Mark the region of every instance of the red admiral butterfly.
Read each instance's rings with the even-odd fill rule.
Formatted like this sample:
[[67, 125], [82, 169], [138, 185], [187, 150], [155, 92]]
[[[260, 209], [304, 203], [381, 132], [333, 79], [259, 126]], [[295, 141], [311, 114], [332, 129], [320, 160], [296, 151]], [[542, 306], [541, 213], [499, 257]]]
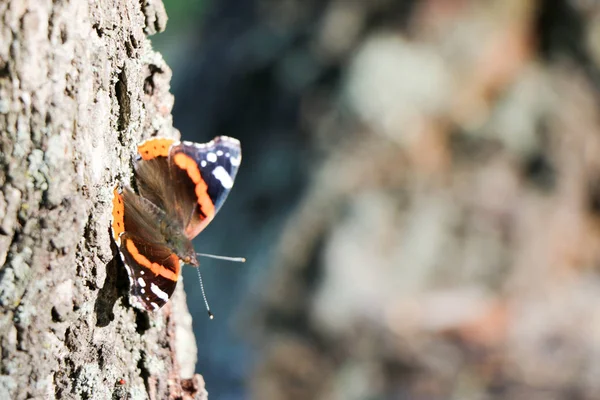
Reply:
[[241, 148], [238, 140], [224, 136], [220, 136], [205, 144], [182, 142], [164, 138], [153, 138], [138, 145], [138, 154], [133, 162], [138, 194], [126, 187], [114, 191], [112, 223], [112, 233], [129, 276], [132, 304], [151, 311], [157, 310], [164, 306], [174, 292], [182, 263], [198, 266], [198, 262], [191, 242], [212, 220], [224, 202], [232, 187], [241, 159]]

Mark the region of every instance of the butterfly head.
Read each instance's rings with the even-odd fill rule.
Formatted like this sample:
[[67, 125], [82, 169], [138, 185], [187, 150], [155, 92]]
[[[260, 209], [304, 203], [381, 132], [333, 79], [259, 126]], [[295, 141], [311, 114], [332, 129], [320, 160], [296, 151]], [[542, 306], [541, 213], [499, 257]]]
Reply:
[[166, 240], [168, 245], [172, 250], [179, 258], [182, 261], [186, 264], [196, 266], [200, 265], [197, 260], [195, 251], [191, 241], [182, 233], [178, 233], [181, 231], [176, 231], [166, 236]]
[[176, 253], [177, 255], [180, 259], [182, 261], [186, 264], [194, 266], [198, 266], [199, 264], [195, 254], [194, 249], [190, 241], [188, 240], [184, 247], [179, 249]]
[[186, 264], [194, 266], [198, 266], [199, 264], [195, 254], [194, 249], [190, 241], [188, 241], [189, 245], [182, 249], [184, 251], [177, 251], [176, 253], [177, 255], [180, 259], [182, 261]]
[[182, 258], [179, 258], [186, 264], [188, 264], [194, 266], [198, 266], [199, 264], [196, 257], [194, 256], [186, 256]]

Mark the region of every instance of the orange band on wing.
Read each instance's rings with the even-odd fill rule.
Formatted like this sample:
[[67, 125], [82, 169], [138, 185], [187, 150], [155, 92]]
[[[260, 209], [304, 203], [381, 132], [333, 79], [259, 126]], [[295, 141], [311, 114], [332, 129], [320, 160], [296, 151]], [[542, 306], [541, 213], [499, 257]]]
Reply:
[[138, 146], [138, 152], [143, 160], [149, 160], [153, 159], [157, 157], [167, 157], [169, 154], [169, 150], [174, 141], [173, 139], [161, 138], [153, 138], [155, 139], [150, 139], [144, 142]]
[[143, 266], [151, 270], [154, 274], [162, 276], [173, 281], [177, 281], [178, 277], [179, 269], [179, 260], [177, 256], [173, 254], [169, 256], [170, 262], [176, 267], [176, 272], [174, 272], [164, 266], [160, 265], [161, 264], [151, 262], [151, 261], [139, 252], [136, 246], [131, 239], [126, 240], [126, 247], [130, 254], [134, 259], [137, 262]]
[[119, 191], [117, 186], [114, 190], [113, 204], [112, 219], [112, 227], [113, 237], [115, 241], [119, 244], [119, 236], [124, 230], [124, 205], [122, 197]]
[[174, 155], [173, 160], [178, 167], [186, 171], [188, 175], [195, 185], [195, 193], [198, 199], [198, 203], [200, 206], [203, 213], [209, 220], [213, 217], [215, 212], [214, 205], [208, 194], [208, 187], [206, 183], [203, 179], [197, 164], [192, 158], [183, 153], [178, 153]]

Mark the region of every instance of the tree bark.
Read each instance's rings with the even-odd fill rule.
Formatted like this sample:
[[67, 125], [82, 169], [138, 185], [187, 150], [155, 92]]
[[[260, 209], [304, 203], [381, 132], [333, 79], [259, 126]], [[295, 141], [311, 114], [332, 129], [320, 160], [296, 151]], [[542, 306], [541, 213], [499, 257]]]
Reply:
[[161, 1], [22, 1], [0, 1], [0, 339], [2, 354], [0, 362], [0, 399], [50, 398], [129, 399], [182, 399], [207, 397], [201, 376], [194, 374], [196, 349], [181, 283], [172, 301], [161, 312], [150, 314], [131, 308], [128, 297], [128, 281], [110, 236], [111, 193], [116, 183], [131, 181], [131, 159], [137, 142], [150, 135], [179, 136], [172, 124], [173, 97], [169, 92], [171, 72], [159, 54], [154, 52], [146, 35], [163, 30], [167, 19]]

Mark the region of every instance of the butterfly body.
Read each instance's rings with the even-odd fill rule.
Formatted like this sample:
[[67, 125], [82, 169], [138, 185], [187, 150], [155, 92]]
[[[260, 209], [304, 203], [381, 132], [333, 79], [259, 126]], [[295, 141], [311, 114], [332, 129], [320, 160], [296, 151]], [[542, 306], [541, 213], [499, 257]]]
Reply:
[[232, 186], [241, 160], [240, 142], [232, 138], [221, 136], [203, 144], [175, 141], [171, 139], [154, 138], [140, 144], [134, 162], [134, 168], [137, 193], [127, 187], [115, 189], [113, 203], [112, 234], [129, 275], [132, 303], [147, 310], [157, 310], [166, 303], [174, 291], [179, 275], [181, 263], [199, 266], [191, 240], [201, 232], [212, 220], [222, 205]]

